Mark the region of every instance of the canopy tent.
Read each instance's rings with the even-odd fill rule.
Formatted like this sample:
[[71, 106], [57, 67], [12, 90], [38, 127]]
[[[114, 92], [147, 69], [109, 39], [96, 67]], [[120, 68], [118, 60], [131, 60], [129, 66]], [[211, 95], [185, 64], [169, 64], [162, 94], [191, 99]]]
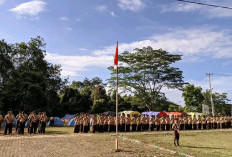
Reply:
[[62, 118], [63, 119], [61, 120], [67, 124], [70, 120], [76, 116], [76, 115], [67, 114]]
[[68, 126], [74, 126], [75, 125], [75, 121], [76, 120], [72, 119], [68, 122]]
[[151, 119], [152, 116], [156, 116], [160, 113], [158, 112], [148, 111], [150, 112], [143, 112], [140, 114], [144, 115], [148, 115]]
[[[52, 126], [56, 126], [59, 127], [64, 126], [62, 120], [58, 117], [54, 117], [54, 125]], [[49, 120], [48, 125], [51, 126], [51, 122]]]
[[75, 115], [67, 114], [61, 119], [63, 120], [67, 119], [71, 119], [75, 117]]
[[107, 112], [102, 113], [107, 116], [114, 115], [115, 117], [116, 113], [112, 111], [105, 111]]
[[183, 116], [187, 116], [188, 114], [184, 112], [166, 112], [166, 113], [170, 118], [171, 116], [178, 117], [179, 115], [179, 117]]
[[138, 115], [142, 115], [137, 111], [123, 111], [118, 113], [120, 114], [118, 115], [122, 115], [124, 113], [126, 117], [129, 113], [130, 117], [133, 117], [135, 115], [140, 116]]
[[165, 112], [159, 112], [158, 115], [160, 117], [167, 117], [167, 113]]
[[194, 115], [197, 119], [197, 117], [202, 115], [202, 113], [194, 112], [188, 112], [187, 114], [191, 116], [192, 116], [193, 119]]

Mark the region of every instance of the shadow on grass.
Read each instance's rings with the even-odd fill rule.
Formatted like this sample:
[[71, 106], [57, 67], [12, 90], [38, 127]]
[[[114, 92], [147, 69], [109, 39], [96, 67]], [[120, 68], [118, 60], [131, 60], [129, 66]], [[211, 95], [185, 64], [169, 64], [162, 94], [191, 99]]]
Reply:
[[187, 146], [183, 145], [180, 147], [191, 148], [204, 149], [222, 149], [224, 148], [216, 147], [209, 147], [205, 146], [207, 147], [195, 146]]
[[46, 134], [60, 134], [58, 135], [65, 134], [71, 134], [69, 132], [59, 131], [46, 131]]

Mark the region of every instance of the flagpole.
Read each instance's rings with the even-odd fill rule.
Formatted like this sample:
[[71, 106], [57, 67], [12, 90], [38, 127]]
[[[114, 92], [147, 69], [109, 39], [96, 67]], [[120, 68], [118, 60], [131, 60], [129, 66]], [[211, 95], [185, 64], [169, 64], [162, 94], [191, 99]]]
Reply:
[[[116, 71], [116, 147], [115, 151], [118, 152], [119, 151], [118, 146], [118, 66], [117, 64]], [[118, 41], [117, 43], [117, 49], [118, 47]], [[117, 61], [118, 63], [118, 60]]]

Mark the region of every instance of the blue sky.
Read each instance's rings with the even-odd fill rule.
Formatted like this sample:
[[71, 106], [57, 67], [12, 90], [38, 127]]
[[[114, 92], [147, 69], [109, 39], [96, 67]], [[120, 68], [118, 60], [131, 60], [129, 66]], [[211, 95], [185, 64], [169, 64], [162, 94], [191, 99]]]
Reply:
[[[151, 46], [156, 49], [161, 48], [170, 52], [183, 55], [183, 60], [175, 65], [183, 70], [184, 80], [194, 84], [198, 86], [202, 86], [204, 90], [208, 88], [206, 73], [214, 73], [212, 80], [212, 86], [214, 91], [223, 92], [227, 92], [230, 99], [232, 99], [232, 19], [232, 10], [208, 7], [180, 2], [173, 0], [37, 0], [33, 1], [27, 0], [0, 0], [0, 39], [4, 39], [10, 43], [25, 41], [29, 41], [30, 37], [42, 36], [47, 44], [46, 48], [48, 55], [45, 57], [51, 62], [62, 65], [62, 76], [65, 77], [69, 76], [70, 80], [82, 80], [85, 76], [90, 78], [98, 76], [105, 80], [110, 77], [110, 73], [106, 68], [113, 64], [113, 58], [116, 41], [119, 40], [119, 52], [128, 51], [133, 51], [134, 48], [141, 48], [144, 46]], [[165, 89], [163, 90], [170, 100], [182, 105], [184, 104], [180, 91]], [[202, 2], [225, 6], [232, 6], [232, 1], [224, 0], [194, 0], [197, 2]]]

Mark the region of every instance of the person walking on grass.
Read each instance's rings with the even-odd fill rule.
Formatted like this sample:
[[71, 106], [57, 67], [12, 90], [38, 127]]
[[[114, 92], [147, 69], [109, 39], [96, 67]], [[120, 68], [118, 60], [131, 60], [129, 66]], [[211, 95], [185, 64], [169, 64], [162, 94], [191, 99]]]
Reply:
[[174, 146], [179, 146], [179, 139], [180, 135], [179, 128], [178, 119], [175, 119], [174, 123], [172, 127], [172, 128], [174, 131]]

